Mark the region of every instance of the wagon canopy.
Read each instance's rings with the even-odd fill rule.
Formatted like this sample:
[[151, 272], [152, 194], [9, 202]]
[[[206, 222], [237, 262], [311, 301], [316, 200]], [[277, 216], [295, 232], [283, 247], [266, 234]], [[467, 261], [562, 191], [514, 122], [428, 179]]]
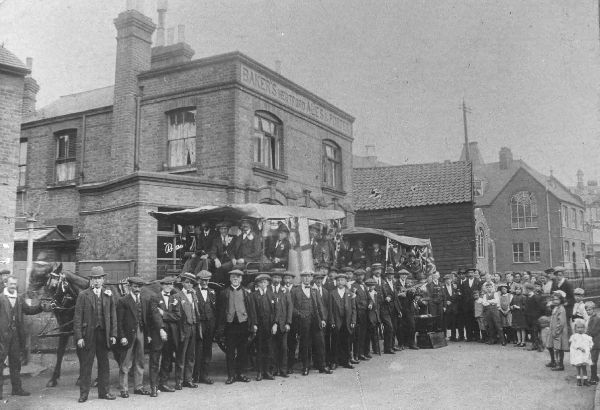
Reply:
[[247, 204], [233, 204], [221, 206], [209, 205], [196, 208], [167, 212], [150, 211], [149, 214], [158, 220], [162, 220], [183, 225], [191, 225], [197, 223], [202, 220], [228, 220], [233, 221], [242, 218], [250, 218], [259, 220], [270, 219], [285, 219], [295, 217], [321, 221], [343, 219], [345, 215], [344, 211], [292, 206], [286, 206], [252, 203]]
[[417, 246], [430, 247], [431, 243], [429, 239], [423, 239], [398, 235], [385, 230], [373, 228], [359, 227], [354, 227], [342, 230], [342, 236], [345, 237], [359, 239], [367, 239], [365, 238], [374, 239], [384, 237], [401, 244], [405, 246]]

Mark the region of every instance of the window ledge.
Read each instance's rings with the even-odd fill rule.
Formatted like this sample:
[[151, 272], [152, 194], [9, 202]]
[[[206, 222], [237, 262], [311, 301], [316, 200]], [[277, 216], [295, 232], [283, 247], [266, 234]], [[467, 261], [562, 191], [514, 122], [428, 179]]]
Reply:
[[539, 261], [526, 261], [522, 262], [513, 262], [513, 264], [538, 264], [542, 262]]
[[538, 229], [539, 227], [535, 226], [537, 227], [525, 227], [521, 228], [511, 227], [512, 230], [523, 230], [534, 229]]
[[195, 167], [189, 167], [181, 168], [177, 167], [179, 168], [172, 168], [167, 170], [168, 173], [174, 174], [178, 174], [193, 173], [197, 172], [197, 168]]
[[276, 179], [281, 181], [285, 181], [288, 179], [288, 175], [280, 171], [269, 169], [265, 167], [254, 165], [252, 169], [254, 173], [265, 177], [270, 178]]
[[72, 188], [77, 186], [77, 183], [73, 181], [69, 181], [71, 182], [57, 183], [53, 185], [47, 185], [46, 188], [48, 190], [58, 189], [67, 188]]
[[339, 189], [327, 186], [322, 185], [321, 187], [322, 191], [333, 195], [340, 196], [346, 196], [347, 192]]

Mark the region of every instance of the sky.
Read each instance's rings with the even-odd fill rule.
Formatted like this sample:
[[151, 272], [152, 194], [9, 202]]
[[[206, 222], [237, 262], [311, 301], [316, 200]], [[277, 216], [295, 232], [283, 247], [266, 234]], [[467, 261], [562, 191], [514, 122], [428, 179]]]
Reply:
[[[281, 74], [355, 117], [353, 152], [365, 155], [365, 145], [374, 145], [379, 160], [394, 164], [458, 160], [464, 139], [461, 105], [463, 97], [471, 112], [468, 116], [469, 140], [477, 141], [485, 162], [496, 162], [500, 148], [507, 145], [516, 157], [543, 173], [552, 173], [566, 185], [575, 185], [577, 169], [582, 169], [586, 179], [600, 179], [600, 124], [599, 120], [600, 42], [597, 0], [530, 1], [504, 0], [440, 1], [428, 0], [168, 0], [167, 26], [186, 25], [186, 40], [200, 58], [237, 50], [274, 69], [276, 59], [281, 61]], [[40, 85], [38, 108], [63, 95], [113, 84], [116, 44], [113, 20], [125, 7], [125, 0], [0, 0], [0, 42], [22, 59], [34, 57], [33, 75]], [[156, 21], [157, 0], [134, 1], [139, 9]]]

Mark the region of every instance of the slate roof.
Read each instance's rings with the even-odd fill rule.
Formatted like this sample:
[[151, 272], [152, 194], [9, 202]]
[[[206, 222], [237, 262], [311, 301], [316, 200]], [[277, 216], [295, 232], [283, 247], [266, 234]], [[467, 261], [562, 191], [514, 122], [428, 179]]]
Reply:
[[114, 105], [113, 104], [114, 92], [114, 85], [101, 88], [95, 89], [63, 96], [38, 110], [31, 116], [24, 120], [27, 122], [62, 116]]
[[469, 163], [463, 162], [447, 162], [443, 163], [415, 164], [396, 166], [353, 169], [353, 205], [356, 210], [370, 210], [387, 209], [470, 202], [472, 201], [471, 174], [471, 167]]
[[547, 186], [550, 193], [561, 201], [583, 206], [581, 198], [574, 194], [554, 177], [544, 175], [532, 168], [521, 160], [513, 160], [507, 169], [500, 169], [499, 162], [484, 164], [474, 168], [474, 179], [484, 181], [484, 190], [483, 195], [475, 198], [476, 206], [490, 206], [496, 198], [518, 171], [522, 169], [529, 174], [543, 186]]
[[0, 65], [3, 66], [9, 67], [16, 70], [20, 72], [27, 73], [30, 71], [24, 63], [10, 51], [1, 45], [0, 46]]

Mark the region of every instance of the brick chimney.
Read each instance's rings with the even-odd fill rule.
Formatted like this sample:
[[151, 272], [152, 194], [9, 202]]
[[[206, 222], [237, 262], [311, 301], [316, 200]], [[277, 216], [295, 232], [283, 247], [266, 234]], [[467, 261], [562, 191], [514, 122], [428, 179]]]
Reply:
[[[24, 79], [23, 103], [22, 106], [22, 117], [24, 118], [34, 113], [36, 108], [36, 103], [37, 93], [39, 92], [40, 88], [36, 80], [30, 76], [32, 74], [28, 74]], [[26, 62], [27, 67], [31, 73], [33, 61], [31, 57], [27, 57]]]
[[117, 32], [117, 48], [115, 74], [115, 84], [113, 112], [113, 130], [111, 150], [113, 177], [124, 175], [134, 171], [134, 164], [136, 113], [136, 97], [139, 92], [137, 77], [139, 73], [150, 69], [152, 35], [156, 27], [150, 18], [135, 10], [131, 9], [120, 13], [114, 21]]
[[577, 189], [582, 190], [584, 189], [584, 174], [582, 170], [580, 168], [577, 172]]
[[500, 149], [499, 156], [499, 168], [503, 170], [509, 169], [511, 165], [513, 160], [513, 156], [511, 150], [507, 147], [503, 147]]

